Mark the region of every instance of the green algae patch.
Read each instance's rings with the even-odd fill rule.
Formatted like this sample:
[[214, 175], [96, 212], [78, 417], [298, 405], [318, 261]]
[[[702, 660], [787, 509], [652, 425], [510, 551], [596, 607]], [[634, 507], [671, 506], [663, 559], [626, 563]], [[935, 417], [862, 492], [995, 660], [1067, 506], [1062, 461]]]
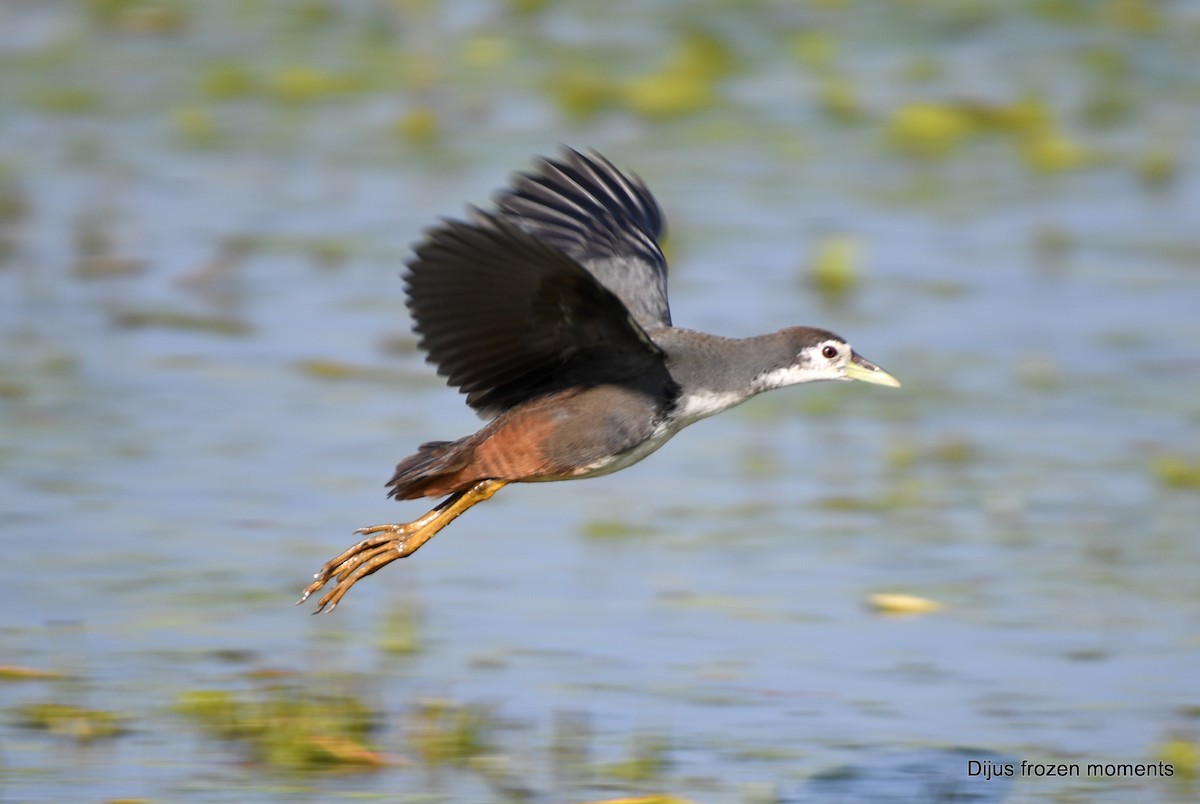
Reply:
[[909, 102], [899, 107], [887, 123], [886, 138], [889, 145], [898, 152], [910, 157], [929, 160], [946, 158], [956, 153], [975, 130], [971, 116], [960, 109], [950, 105], [925, 102]]
[[211, 148], [221, 143], [222, 135], [212, 110], [204, 106], [192, 104], [177, 107], [170, 112], [170, 122], [174, 135], [179, 143], [188, 148]]
[[369, 743], [368, 737], [377, 727], [375, 711], [359, 698], [349, 695], [315, 694], [293, 686], [278, 686], [254, 694], [240, 695], [226, 690], [196, 690], [183, 693], [176, 702], [175, 710], [200, 726], [203, 731], [220, 740], [239, 743], [255, 762], [281, 769], [302, 771], [357, 767], [361, 768], [380, 767], [395, 763]]
[[177, 310], [163, 309], [129, 309], [113, 313], [112, 323], [119, 328], [130, 329], [155, 328], [199, 332], [229, 336], [246, 336], [253, 330], [249, 323], [237, 318], [223, 315], [206, 315]]
[[363, 89], [365, 82], [360, 76], [327, 70], [307, 64], [294, 64], [278, 68], [266, 81], [266, 88], [270, 98], [289, 105], [305, 105], [347, 96]]
[[611, 519], [595, 519], [584, 522], [581, 528], [583, 534], [586, 538], [603, 540], [612, 539], [617, 540], [638, 537], [644, 537], [650, 534], [650, 530], [643, 525], [635, 522]]
[[411, 145], [419, 147], [426, 147], [436, 144], [442, 136], [442, 128], [437, 111], [430, 106], [422, 105], [408, 111], [393, 122], [391, 129], [395, 136]]
[[425, 647], [422, 630], [423, 619], [420, 610], [410, 605], [391, 610], [384, 618], [380, 631], [379, 648], [384, 652], [393, 656], [414, 656], [420, 654]]
[[225, 100], [245, 98], [261, 91], [261, 82], [254, 70], [239, 61], [217, 61], [206, 65], [201, 71], [197, 81], [198, 91], [214, 100]]
[[474, 759], [491, 753], [493, 742], [491, 735], [494, 728], [492, 712], [481, 706], [465, 705], [445, 698], [430, 698], [416, 702], [410, 721], [408, 743], [413, 752], [429, 765], [464, 766]]
[[1200, 457], [1192, 457], [1175, 454], [1167, 454], [1156, 457], [1152, 462], [1151, 467], [1152, 473], [1162, 486], [1170, 489], [1200, 491]]
[[659, 121], [688, 116], [714, 107], [718, 100], [717, 83], [738, 70], [738, 58], [732, 49], [716, 36], [705, 32], [694, 31], [684, 35], [675, 44], [668, 60], [660, 69], [633, 78], [622, 88], [621, 97], [627, 107], [642, 118], [653, 121]]
[[1157, 747], [1155, 754], [1158, 759], [1171, 765], [1174, 769], [1176, 776], [1186, 784], [1194, 784], [1200, 777], [1200, 742], [1188, 736], [1180, 735], [1172, 735]]
[[164, 0], [87, 0], [84, 4], [87, 13], [93, 22], [121, 33], [137, 35], [168, 35], [180, 33], [186, 29], [189, 21], [188, 11], [183, 3]]
[[327, 381], [363, 381], [393, 383], [401, 383], [407, 381], [407, 376], [402, 372], [382, 367], [360, 365], [342, 361], [316, 358], [298, 360], [294, 365], [295, 370], [312, 379]]
[[861, 285], [863, 270], [863, 245], [859, 238], [852, 235], [837, 235], [825, 239], [817, 245], [808, 269], [809, 282], [815, 290], [832, 303], [842, 302]]
[[99, 111], [102, 105], [102, 100], [99, 93], [88, 88], [68, 86], [47, 87], [35, 92], [30, 99], [32, 105], [41, 111], [68, 115], [89, 113]]
[[63, 673], [56, 671], [13, 665], [0, 665], [0, 681], [26, 681], [49, 680], [59, 680], [65, 678]]
[[55, 735], [71, 738], [82, 743], [86, 743], [118, 736], [126, 732], [125, 724], [127, 717], [108, 710], [91, 709], [75, 705], [51, 702], [25, 704], [15, 710], [18, 725], [25, 728], [46, 731]]
[[665, 737], [658, 735], [643, 735], [634, 736], [629, 756], [625, 759], [617, 762], [601, 765], [596, 768], [598, 775], [617, 781], [636, 783], [652, 781], [661, 777], [666, 773], [669, 765], [669, 746]]

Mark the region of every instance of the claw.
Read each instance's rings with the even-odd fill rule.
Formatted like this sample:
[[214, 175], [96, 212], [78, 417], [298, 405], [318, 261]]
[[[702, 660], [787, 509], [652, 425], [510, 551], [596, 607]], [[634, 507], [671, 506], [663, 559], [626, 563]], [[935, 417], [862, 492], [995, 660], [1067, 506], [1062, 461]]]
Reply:
[[478, 482], [469, 489], [455, 493], [423, 516], [411, 522], [402, 524], [384, 524], [360, 528], [355, 531], [356, 535], [370, 537], [362, 539], [328, 562], [313, 576], [314, 580], [303, 591], [299, 603], [303, 603], [315, 592], [321, 589], [332, 579], [335, 585], [319, 600], [314, 614], [332, 611], [348, 591], [360, 580], [372, 574], [393, 561], [409, 556], [467, 509], [489, 498], [507, 483], [501, 480], [487, 479]]
[[[408, 541], [412, 533], [399, 538], [389, 538], [379, 537], [360, 541], [324, 565], [321, 570], [314, 574], [314, 580], [303, 591], [298, 603], [302, 603], [333, 579], [335, 585], [321, 598], [314, 613], [330, 612], [355, 583], [388, 563], [411, 554], [423, 541], [414, 540], [414, 544], [410, 546]], [[386, 530], [390, 533], [403, 532], [406, 526], [375, 526], [380, 530]]]

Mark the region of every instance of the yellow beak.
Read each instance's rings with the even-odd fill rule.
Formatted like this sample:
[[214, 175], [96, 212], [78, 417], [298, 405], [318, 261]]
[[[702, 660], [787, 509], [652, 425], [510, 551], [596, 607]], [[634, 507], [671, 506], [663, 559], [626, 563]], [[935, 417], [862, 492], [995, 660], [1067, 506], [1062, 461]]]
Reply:
[[848, 379], [892, 387], [902, 387], [899, 380], [870, 361], [853, 352], [845, 368], [845, 374]]

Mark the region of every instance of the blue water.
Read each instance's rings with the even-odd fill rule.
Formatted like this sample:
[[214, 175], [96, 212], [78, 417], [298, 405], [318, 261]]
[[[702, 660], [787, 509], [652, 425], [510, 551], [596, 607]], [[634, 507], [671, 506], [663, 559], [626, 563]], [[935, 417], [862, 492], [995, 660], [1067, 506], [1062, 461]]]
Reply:
[[[1168, 738], [1197, 736], [1200, 493], [1166, 488], [1151, 469], [1157, 455], [1200, 456], [1200, 317], [1198, 140], [1180, 135], [1181, 175], [1168, 190], [1148, 191], [1121, 163], [1061, 176], [1034, 176], [1009, 158], [931, 168], [908, 165], [870, 138], [776, 108], [766, 87], [795, 87], [794, 70], [762, 64], [730, 89], [766, 127], [707, 139], [681, 123], [657, 129], [601, 119], [590, 132], [521, 116], [528, 97], [496, 100], [499, 133], [487, 137], [464, 122], [446, 132], [438, 157], [361, 155], [331, 133], [339, 119], [372, 119], [372, 104], [311, 114], [311, 143], [282, 149], [175, 150], [148, 112], [81, 120], [27, 112], [10, 91], [0, 129], [0, 155], [28, 199], [29, 215], [6, 230], [17, 247], [0, 272], [0, 378], [18, 390], [0, 399], [0, 525], [8, 604], [0, 613], [0, 664], [64, 671], [72, 681], [0, 684], [0, 708], [55, 699], [129, 714], [130, 734], [87, 746], [0, 720], [0, 800], [317, 800], [356, 795], [427, 801], [498, 800], [478, 773], [395, 766], [372, 772], [296, 776], [245, 763], [237, 747], [206, 739], [171, 707], [184, 690], [247, 688], [248, 670], [292, 670], [313, 687], [347, 685], [377, 705], [384, 752], [409, 755], [405, 717], [426, 696], [491, 706], [502, 724], [497, 751], [540, 801], [582, 801], [652, 790], [708, 801], [928, 800], [930, 784], [980, 799], [1188, 800], [1177, 778], [970, 781], [966, 760], [1155, 762]], [[508, 488], [409, 559], [358, 585], [332, 616], [291, 605], [316, 568], [351, 542], [354, 527], [419, 516], [423, 503], [391, 504], [382, 491], [394, 463], [423, 441], [468, 433], [478, 422], [417, 354], [383, 348], [409, 329], [398, 276], [407, 246], [439, 215], [456, 214], [558, 140], [598, 147], [648, 180], [671, 220], [675, 323], [737, 336], [804, 322], [832, 328], [906, 383], [902, 391], [854, 385], [783, 390], [692, 428], [641, 465], [602, 480]], [[546, 755], [556, 720], [567, 714], [590, 723], [592, 760], [619, 762], [639, 734], [664, 738], [670, 763], [662, 777], [644, 784], [555, 779]], [[863, 243], [865, 280], [846, 305], [830, 305], [803, 281], [814, 242], [844, 231]], [[146, 264], [135, 278], [84, 280], [72, 276], [80, 215], [109, 215], [117, 250]], [[113, 310], [163, 308], [232, 316], [253, 327], [247, 336], [113, 326]], [[186, 285], [235, 235], [256, 239], [222, 282], [229, 303], [211, 303]], [[420, 611], [420, 652], [398, 659], [380, 648], [384, 622], [400, 606]], [[909, 591], [946, 606], [923, 617], [881, 617], [865, 604], [872, 591]], [[989, 29], [979, 50], [947, 48], [945, 58], [983, 72], [1010, 29]], [[300, 367], [315, 358], [380, 369], [383, 378], [317, 379]], [[343, 261], [323, 267], [305, 245], [321, 237], [350, 245]], [[1034, 244], [1047, 229], [1067, 234], [1067, 250], [1047, 258]], [[874, 28], [847, 12], [846, 41], [875, 37]], [[1176, 120], [1195, 122], [1196, 108], [1163, 91]], [[780, 144], [786, 125], [805, 138], [805, 159]], [[938, 188], [929, 197], [895, 200], [926, 180]], [[967, 459], [937, 458], [947, 444], [966, 444]], [[99, 143], [99, 157], [79, 162], [80, 140]], [[608, 522], [629, 535], [588, 536]], [[861, 785], [828, 786], [827, 774]], [[1137, 56], [1150, 45], [1117, 43]]]

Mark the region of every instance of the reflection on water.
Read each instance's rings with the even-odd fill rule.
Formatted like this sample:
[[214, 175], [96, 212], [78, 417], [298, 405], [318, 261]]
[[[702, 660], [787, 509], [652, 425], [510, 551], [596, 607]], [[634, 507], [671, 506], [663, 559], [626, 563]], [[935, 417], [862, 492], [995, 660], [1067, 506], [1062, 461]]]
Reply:
[[[8, 604], [0, 615], [0, 797], [24, 801], [130, 798], [230, 801], [377, 796], [426, 801], [583, 801], [659, 792], [696, 801], [999, 800], [1006, 796], [1178, 801], [1194, 797], [1200, 487], [1196, 208], [1194, 70], [1194, 19], [1149, 3], [813, 4], [728, 10], [680, 4], [601, 15], [565, 4], [454, 5], [226, 3], [10, 4], [0, 15], [0, 340], [0, 481]], [[902, 392], [832, 385], [778, 392], [693, 428], [644, 463], [607, 479], [508, 488], [408, 561], [367, 580], [328, 618], [291, 605], [313, 571], [360, 526], [416, 516], [425, 508], [386, 502], [382, 482], [418, 442], [469, 433], [478, 422], [417, 354], [395, 276], [419, 228], [476, 200], [556, 140], [598, 147], [648, 180], [671, 218], [674, 316], [681, 325], [739, 336], [801, 322], [831, 327], [905, 381]], [[1173, 764], [1175, 777], [971, 779], [969, 759]], [[877, 592], [907, 593], [942, 605], [938, 612], [887, 615], [867, 604]]]

